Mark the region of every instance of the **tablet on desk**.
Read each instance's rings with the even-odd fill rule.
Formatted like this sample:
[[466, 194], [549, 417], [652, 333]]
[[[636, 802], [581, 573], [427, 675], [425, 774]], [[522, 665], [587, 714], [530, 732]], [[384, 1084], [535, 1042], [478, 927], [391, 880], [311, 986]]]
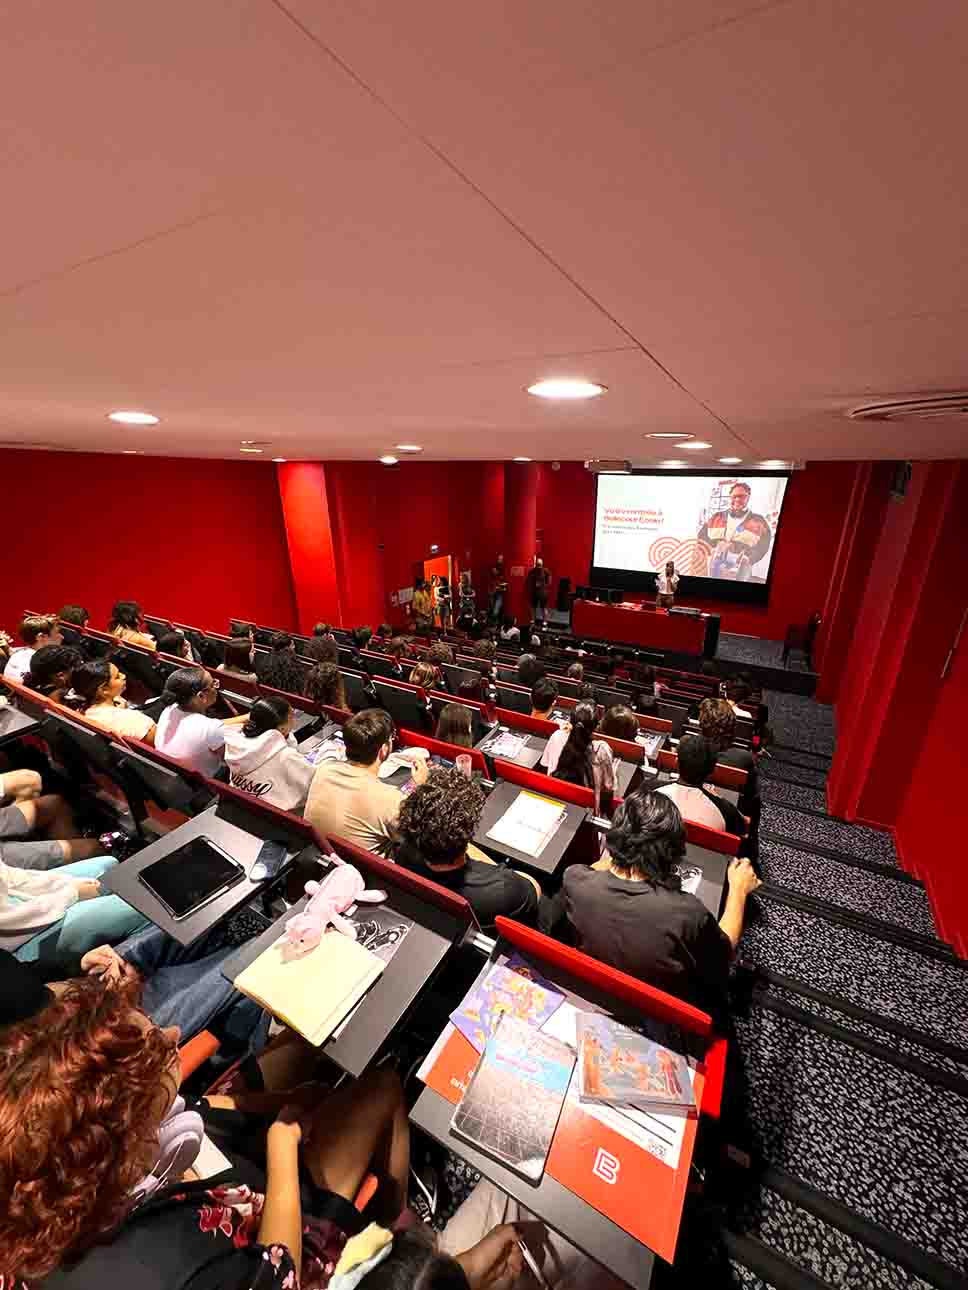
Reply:
[[147, 866], [138, 875], [139, 879], [160, 902], [174, 919], [186, 918], [216, 896], [226, 891], [244, 879], [247, 874], [243, 866], [206, 837], [193, 839], [177, 850]]

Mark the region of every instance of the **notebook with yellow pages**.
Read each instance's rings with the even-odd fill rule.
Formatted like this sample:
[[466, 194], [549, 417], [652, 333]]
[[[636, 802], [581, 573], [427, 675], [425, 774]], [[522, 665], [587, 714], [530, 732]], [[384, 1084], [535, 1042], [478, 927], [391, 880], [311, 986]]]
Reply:
[[304, 955], [295, 955], [283, 935], [235, 978], [234, 985], [316, 1046], [324, 1042], [383, 972], [385, 963], [355, 941], [333, 930], [328, 930], [314, 949]]

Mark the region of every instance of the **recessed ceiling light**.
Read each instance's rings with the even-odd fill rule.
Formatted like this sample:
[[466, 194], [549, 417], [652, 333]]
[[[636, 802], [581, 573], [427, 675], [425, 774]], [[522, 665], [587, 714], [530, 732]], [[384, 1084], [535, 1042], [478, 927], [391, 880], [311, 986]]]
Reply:
[[259, 448], [242, 446], [239, 451], [245, 454], [262, 454], [263, 449]]
[[558, 378], [538, 381], [528, 387], [528, 393], [541, 398], [556, 400], [580, 400], [594, 398], [604, 393], [606, 387], [594, 382], [580, 379], [567, 379]]
[[767, 468], [777, 468], [786, 466], [787, 462], [783, 460], [773, 459], [761, 461], [760, 466]]
[[682, 460], [666, 460], [658, 463], [661, 467], [668, 468], [674, 468], [686, 466], [686, 462]]
[[389, 466], [396, 465], [399, 459], [395, 456], [387, 453], [379, 458], [380, 463]]
[[688, 450], [702, 450], [709, 449], [712, 445], [708, 442], [693, 440], [694, 441], [682, 442], [676, 445], [677, 448]]
[[647, 432], [642, 437], [660, 439], [675, 438], [681, 440], [690, 437], [684, 435], [680, 432]]
[[513, 462], [523, 463], [527, 463], [532, 461], [531, 457], [523, 456], [517, 456], [513, 458]]
[[408, 453], [418, 453], [423, 451], [422, 446], [414, 444], [397, 444], [395, 447], [397, 451]]
[[275, 463], [279, 463], [283, 464], [286, 463], [287, 459], [280, 457], [276, 457], [271, 460]]
[[153, 425], [158, 424], [160, 419], [156, 416], [148, 412], [133, 410], [120, 410], [109, 413], [107, 418], [122, 424], [133, 425]]
[[144, 455], [140, 450], [122, 450], [122, 455]]
[[723, 457], [718, 459], [719, 463], [729, 465], [740, 464], [743, 459], [736, 457]]

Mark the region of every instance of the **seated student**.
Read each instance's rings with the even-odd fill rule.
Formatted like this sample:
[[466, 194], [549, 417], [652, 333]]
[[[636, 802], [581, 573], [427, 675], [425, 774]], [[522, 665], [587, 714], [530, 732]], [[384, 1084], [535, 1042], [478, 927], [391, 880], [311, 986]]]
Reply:
[[379, 623], [376, 634], [385, 644], [393, 636], [393, 629], [390, 623]]
[[258, 683], [258, 675], [252, 670], [254, 651], [253, 646], [248, 637], [238, 637], [226, 641], [224, 647], [224, 662], [215, 669], [227, 678], [238, 678], [254, 684]]
[[747, 682], [739, 677], [727, 682], [727, 697], [733, 712], [735, 716], [752, 720], [754, 717], [753, 704], [750, 698], [750, 688]]
[[[343, 837], [384, 856], [388, 851], [402, 799], [398, 789], [377, 779], [379, 769], [392, 750], [393, 720], [384, 710], [370, 708], [355, 714], [342, 727], [346, 761], [327, 761], [316, 767], [304, 815], [320, 834]], [[425, 782], [428, 772], [426, 761], [414, 764], [413, 779], [418, 784]]]
[[144, 630], [143, 612], [140, 605], [136, 602], [119, 601], [114, 604], [108, 624], [108, 633], [127, 643], [153, 650], [156, 650], [156, 639]]
[[301, 655], [318, 663], [339, 663], [339, 649], [334, 637], [328, 636], [314, 636], [301, 646], [299, 651]]
[[567, 678], [580, 682], [583, 680], [584, 672], [584, 665], [580, 662], [576, 662], [569, 665], [566, 674]]
[[758, 856], [758, 833], [761, 805], [756, 757], [751, 750], [733, 746], [735, 734], [735, 716], [730, 702], [721, 698], [709, 698], [702, 702], [699, 709], [699, 720], [701, 733], [714, 749], [717, 763], [747, 771], [747, 782], [738, 799], [739, 811], [750, 821], [748, 850], [755, 863]]
[[[366, 1174], [378, 1169], [384, 1185], [375, 1199], [375, 1219], [391, 1224], [405, 1206], [409, 1163], [409, 1124], [396, 1073], [380, 1068], [330, 1093], [318, 1086], [204, 1097], [197, 1107], [207, 1132], [231, 1161], [231, 1171], [217, 1188], [181, 1172], [169, 1179], [175, 1136], [185, 1153], [185, 1125], [175, 1120], [180, 1074], [177, 1027], [159, 1027], [136, 1003], [136, 991], [91, 978], [72, 982], [55, 995], [34, 978], [28, 968], [8, 958], [0, 963], [0, 997], [5, 1005], [0, 1050], [0, 1249], [5, 1281], [54, 1284], [61, 1290], [95, 1290], [108, 1283], [175, 1290], [294, 1290], [297, 1284], [325, 1288], [349, 1236], [367, 1225], [352, 1203]], [[162, 1191], [169, 1181], [185, 1186]]]
[[617, 704], [609, 708], [604, 714], [598, 728], [600, 733], [615, 738], [632, 742], [636, 741], [639, 731], [639, 725], [634, 712], [628, 706]]
[[547, 720], [552, 720], [551, 714], [559, 697], [557, 684], [548, 677], [541, 677], [533, 685], [531, 691], [532, 710], [530, 716]]
[[56, 703], [62, 703], [70, 687], [70, 680], [73, 669], [83, 663], [84, 657], [80, 650], [67, 645], [46, 645], [35, 651], [30, 661], [30, 667], [21, 684]]
[[572, 865], [565, 873], [563, 885], [567, 915], [578, 934], [580, 949], [607, 964], [637, 977], [711, 1013], [719, 1023], [725, 1014], [729, 963], [741, 935], [747, 896], [761, 884], [747, 859], [731, 861], [727, 872], [728, 892], [725, 910], [719, 923], [696, 896], [682, 891], [677, 866], [686, 856], [686, 832], [678, 809], [665, 794], [653, 792], [631, 794], [617, 810], [606, 838], [607, 852], [594, 866]]
[[227, 728], [245, 723], [245, 714], [223, 721], [206, 715], [218, 700], [219, 680], [204, 668], [195, 666], [177, 669], [168, 676], [161, 699], [165, 706], [158, 719], [154, 747], [198, 773], [210, 778], [216, 775], [223, 763], [223, 753]]
[[657, 791], [670, 798], [678, 807], [684, 819], [744, 838], [747, 831], [746, 821], [738, 808], [706, 788], [705, 783], [714, 772], [716, 763], [716, 750], [703, 736], [685, 735], [678, 744], [678, 781], [664, 786]]
[[325, 622], [317, 622], [313, 628], [313, 636], [319, 638], [330, 638], [335, 640], [331, 625]]
[[255, 629], [253, 624], [243, 622], [235, 621], [231, 623], [229, 634], [231, 638], [247, 639], [250, 643], [254, 643], [255, 639]]
[[119, 862], [115, 858], [99, 857], [64, 865], [50, 872], [38, 872], [9, 865], [0, 860], [0, 947], [33, 931], [33, 936], [13, 951], [21, 962], [39, 962], [53, 974], [71, 975], [78, 973], [81, 957], [99, 944], [117, 944], [142, 927], [146, 921], [142, 915], [116, 895], [102, 892], [100, 877]]
[[594, 738], [598, 712], [594, 705], [580, 701], [572, 711], [570, 725], [552, 733], [540, 761], [549, 775], [580, 786], [591, 788], [594, 793], [596, 812], [600, 811], [606, 798], [614, 791], [614, 760], [611, 748], [605, 741]]
[[63, 606], [58, 613], [57, 617], [61, 623], [80, 628], [86, 628], [90, 620], [90, 613], [85, 607], [69, 604]]
[[271, 695], [256, 700], [247, 715], [232, 722], [224, 732], [225, 760], [233, 786], [283, 810], [301, 813], [304, 809], [314, 774], [314, 767], [300, 751], [292, 733], [293, 711], [281, 696]]
[[[0, 773], [0, 858], [5, 864], [24, 869], [45, 870], [98, 855], [101, 849], [98, 839], [77, 837], [77, 828], [70, 806], [60, 795], [43, 794], [41, 774], [29, 769], [17, 769]], [[31, 837], [38, 832], [44, 834], [43, 838]]]
[[493, 928], [495, 916], [502, 915], [524, 922], [535, 921], [541, 892], [537, 882], [491, 861], [471, 843], [484, 807], [484, 792], [456, 770], [433, 769], [426, 780], [403, 801], [396, 826], [397, 839], [391, 847], [390, 855], [398, 864], [455, 891], [467, 899], [483, 929]]
[[437, 670], [434, 665], [426, 661], [421, 661], [416, 664], [408, 677], [410, 684], [415, 685], [425, 690], [437, 689], [439, 684]]
[[532, 653], [524, 653], [519, 657], [517, 665], [517, 683], [530, 689], [535, 682], [546, 675], [546, 666]]
[[455, 659], [454, 651], [450, 646], [442, 642], [435, 642], [429, 648], [427, 655], [427, 661], [433, 664], [439, 669], [444, 664], [453, 664]]
[[496, 645], [494, 641], [487, 637], [483, 637], [475, 642], [472, 653], [477, 658], [489, 661], [493, 661], [496, 654]]
[[190, 663], [194, 663], [198, 661], [195, 656], [191, 644], [186, 636], [181, 631], [174, 630], [160, 634], [157, 640], [157, 648], [159, 652], [182, 659]]
[[75, 668], [71, 676], [71, 686], [78, 699], [77, 708], [85, 718], [113, 733], [140, 739], [150, 744], [155, 743], [156, 723], [145, 713], [129, 707], [122, 697], [126, 684], [126, 676], [107, 658], [86, 662]]
[[304, 685], [305, 697], [314, 702], [321, 703], [347, 712], [351, 711], [345, 692], [343, 676], [337, 664], [331, 661], [318, 663], [306, 676]]
[[472, 710], [464, 705], [455, 703], [447, 703], [441, 710], [434, 737], [439, 740], [470, 749], [473, 745], [472, 723], [473, 724]]
[[3, 672], [5, 678], [21, 684], [30, 667], [35, 651], [48, 645], [59, 645], [63, 643], [63, 638], [56, 619], [53, 615], [39, 616], [28, 615], [19, 623], [18, 634], [25, 645], [15, 649], [10, 653]]
[[291, 694], [303, 695], [304, 674], [294, 658], [295, 644], [291, 636], [285, 633], [275, 633], [272, 637], [269, 656], [261, 656], [259, 667], [259, 679], [262, 684]]
[[503, 619], [500, 631], [500, 640], [507, 642], [518, 642], [521, 638], [521, 632], [513, 616], [505, 615]]

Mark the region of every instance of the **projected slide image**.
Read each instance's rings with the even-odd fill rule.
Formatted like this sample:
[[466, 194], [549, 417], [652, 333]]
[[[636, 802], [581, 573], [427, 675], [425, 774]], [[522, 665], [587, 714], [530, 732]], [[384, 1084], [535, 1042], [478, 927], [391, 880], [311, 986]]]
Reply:
[[748, 476], [603, 476], [599, 477], [593, 562], [596, 567], [641, 572], [658, 572], [671, 560], [680, 575], [714, 578], [727, 581], [766, 583], [787, 482], [786, 477]]

